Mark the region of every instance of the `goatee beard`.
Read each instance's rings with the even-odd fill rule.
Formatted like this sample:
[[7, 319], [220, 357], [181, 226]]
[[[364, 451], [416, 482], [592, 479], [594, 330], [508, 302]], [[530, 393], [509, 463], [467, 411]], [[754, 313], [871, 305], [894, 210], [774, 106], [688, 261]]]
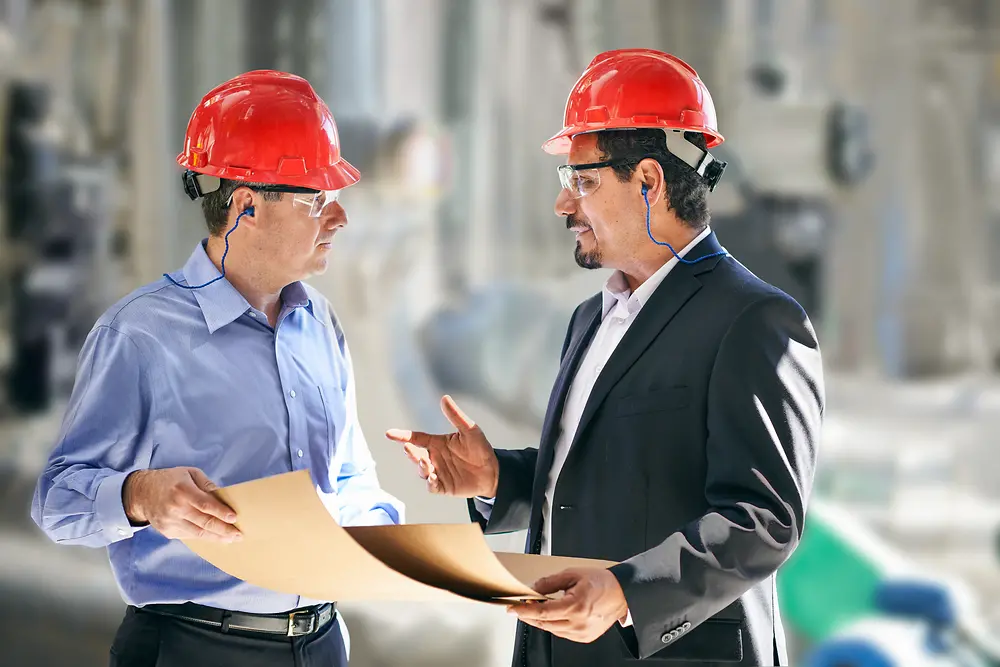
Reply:
[[574, 257], [576, 262], [581, 268], [588, 269], [597, 269], [602, 267], [602, 259], [600, 250], [596, 249], [589, 251], [584, 251], [580, 242], [578, 240], [574, 252]]

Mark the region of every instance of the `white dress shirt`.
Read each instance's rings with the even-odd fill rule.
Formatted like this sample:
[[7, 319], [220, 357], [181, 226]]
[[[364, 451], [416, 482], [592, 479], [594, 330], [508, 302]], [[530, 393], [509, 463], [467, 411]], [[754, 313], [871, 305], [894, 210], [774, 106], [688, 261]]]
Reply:
[[[623, 273], [617, 270], [609, 277], [603, 289], [603, 304], [602, 321], [581, 362], [567, 394], [560, 424], [560, 434], [555, 444], [553, 460], [545, 490], [542, 511], [541, 555], [551, 555], [551, 506], [559, 475], [567, 458], [584, 410], [596, 381], [608, 360], [651, 295], [678, 262], [677, 256], [671, 258], [632, 293]], [[707, 226], [694, 240], [677, 253], [682, 258], [712, 232]], [[476, 507], [487, 520], [491, 513], [493, 500], [476, 499]], [[630, 615], [625, 625], [632, 624]]]

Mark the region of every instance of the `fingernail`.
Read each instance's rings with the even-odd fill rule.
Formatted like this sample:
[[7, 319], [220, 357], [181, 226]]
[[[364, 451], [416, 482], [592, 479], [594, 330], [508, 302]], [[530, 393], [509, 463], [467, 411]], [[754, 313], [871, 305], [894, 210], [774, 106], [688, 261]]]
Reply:
[[234, 513], [230, 513], [226, 515], [225, 520], [230, 523], [236, 520], [236, 514]]

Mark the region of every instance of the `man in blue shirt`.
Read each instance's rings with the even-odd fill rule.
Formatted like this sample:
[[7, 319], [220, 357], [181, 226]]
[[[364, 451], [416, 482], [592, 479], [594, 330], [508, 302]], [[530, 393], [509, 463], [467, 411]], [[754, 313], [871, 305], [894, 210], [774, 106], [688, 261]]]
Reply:
[[183, 269], [130, 294], [106, 312], [92, 330], [81, 353], [77, 379], [58, 442], [38, 483], [32, 509], [33, 519], [55, 542], [106, 548], [128, 611], [111, 648], [111, 666], [347, 665], [343, 629], [333, 603], [263, 590], [222, 572], [190, 551], [178, 538], [240, 540], [235, 513], [211, 494], [214, 488], [295, 470], [309, 470], [325, 504], [342, 525], [401, 523], [403, 505], [380, 489], [373, 460], [358, 423], [352, 366], [344, 334], [326, 299], [300, 280], [326, 269], [332, 237], [348, 221], [337, 193], [358, 180], [359, 172], [341, 157], [336, 126], [328, 108], [304, 79], [279, 72], [257, 71], [234, 78], [208, 93], [191, 117], [182, 155], [185, 191], [193, 199], [201, 198], [210, 237], [197, 245]]

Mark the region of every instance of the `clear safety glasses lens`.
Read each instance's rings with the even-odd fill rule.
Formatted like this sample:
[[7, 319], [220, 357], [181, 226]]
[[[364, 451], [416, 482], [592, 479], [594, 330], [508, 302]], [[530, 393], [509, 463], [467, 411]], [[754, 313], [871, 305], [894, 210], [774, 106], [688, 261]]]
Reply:
[[338, 201], [340, 194], [340, 190], [328, 190], [305, 194], [295, 194], [293, 200], [295, 205], [307, 208], [309, 217], [315, 218], [321, 215], [326, 206]]
[[592, 194], [600, 186], [600, 174], [599, 170], [595, 168], [587, 169], [575, 169], [573, 165], [561, 165], [558, 169], [559, 178], [562, 188], [568, 190], [573, 198], [576, 199]]

